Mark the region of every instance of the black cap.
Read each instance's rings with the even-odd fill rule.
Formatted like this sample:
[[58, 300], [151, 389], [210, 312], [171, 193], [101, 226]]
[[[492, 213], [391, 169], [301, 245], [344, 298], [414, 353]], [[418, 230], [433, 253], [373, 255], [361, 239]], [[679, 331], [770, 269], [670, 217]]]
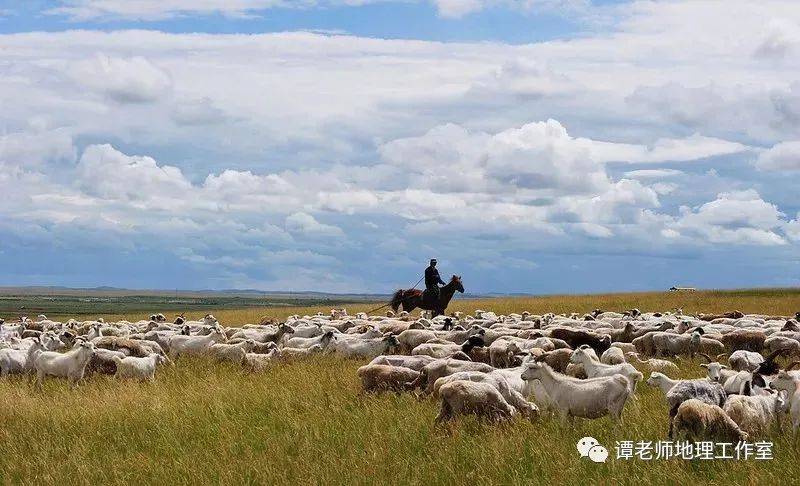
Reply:
[[436, 259], [432, 259], [431, 258], [430, 263], [433, 264], [437, 263], [437, 260]]

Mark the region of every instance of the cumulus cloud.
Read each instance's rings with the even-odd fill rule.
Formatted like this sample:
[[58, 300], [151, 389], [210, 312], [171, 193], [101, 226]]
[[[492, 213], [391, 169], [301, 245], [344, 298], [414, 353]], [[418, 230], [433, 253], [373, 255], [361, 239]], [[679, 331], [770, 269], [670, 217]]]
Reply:
[[72, 77], [79, 83], [93, 90], [103, 93], [115, 101], [122, 103], [139, 103], [155, 101], [170, 90], [172, 82], [170, 76], [163, 70], [145, 58], [138, 56], [128, 58], [114, 57], [98, 54], [92, 59], [77, 62], [70, 70]]
[[755, 163], [756, 167], [761, 170], [770, 171], [795, 171], [800, 170], [800, 141], [789, 141], [779, 143], [771, 148], [760, 153]]
[[693, 209], [686, 207], [681, 207], [681, 214], [672, 229], [682, 234], [694, 235], [713, 243], [763, 245], [767, 246], [787, 244], [785, 238], [779, 234], [778, 229], [785, 224], [784, 214], [780, 212], [776, 206], [763, 200], [753, 189], [719, 194], [715, 200]]
[[[497, 42], [447, 43], [291, 32], [249, 35], [181, 34], [138, 30], [39, 32], [1, 36], [0, 118], [4, 129], [0, 137], [0, 224], [5, 236], [0, 266], [27, 262], [5, 279], [52, 273], [58, 258], [68, 258], [62, 268], [84, 268], [87, 262], [112, 262], [95, 284], [136, 274], [148, 263], [181, 286], [236, 286], [388, 290], [416, 274], [419, 255], [434, 254], [487, 290], [532, 290], [541, 290], [564, 276], [563, 253], [577, 266], [616, 275], [620, 256], [632, 273], [672, 259], [662, 277], [705, 268], [721, 253], [755, 261], [766, 253], [782, 264], [798, 257], [798, 227], [793, 188], [799, 183], [793, 152], [800, 129], [800, 82], [794, 69], [798, 56], [788, 25], [800, 21], [796, 4], [772, 0], [763, 4], [734, 0], [727, 2], [643, 2], [615, 7], [621, 16], [610, 31], [524, 45]], [[149, 19], [200, 14], [250, 15], [272, 7], [265, 2], [100, 2], [77, 0], [60, 5], [76, 19]], [[450, 6], [466, 15], [484, 8], [545, 9], [549, 2], [483, 2]], [[357, 257], [365, 267], [357, 277], [347, 271], [347, 263]], [[783, 35], [772, 38], [772, 18], [784, 18]], [[741, 14], [725, 23], [708, 23], [734, 9]], [[754, 283], [775, 283], [784, 268]], [[684, 265], [674, 262], [691, 257], [699, 261]], [[539, 279], [528, 275], [534, 260]], [[74, 282], [78, 272], [59, 277]], [[630, 284], [623, 278], [603, 285]], [[489, 269], [508, 261], [502, 272]]]

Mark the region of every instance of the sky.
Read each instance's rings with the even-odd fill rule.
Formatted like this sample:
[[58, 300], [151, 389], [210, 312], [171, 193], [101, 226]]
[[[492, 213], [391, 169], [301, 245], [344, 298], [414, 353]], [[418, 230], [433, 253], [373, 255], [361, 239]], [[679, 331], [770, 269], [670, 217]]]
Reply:
[[549, 0], [0, 0], [0, 285], [116, 286], [129, 288], [301, 290], [380, 293], [414, 285], [433, 256], [444, 276], [461, 275], [468, 293], [571, 293], [665, 289], [673, 285], [718, 288], [800, 286], [800, 9], [795, 0], [691, 0], [645, 1]]

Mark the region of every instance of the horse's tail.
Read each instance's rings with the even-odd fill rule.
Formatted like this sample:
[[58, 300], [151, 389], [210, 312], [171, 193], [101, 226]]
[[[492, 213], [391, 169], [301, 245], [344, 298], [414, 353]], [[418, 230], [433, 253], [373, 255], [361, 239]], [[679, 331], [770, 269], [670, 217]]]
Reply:
[[404, 299], [403, 298], [404, 290], [400, 289], [395, 292], [390, 302], [390, 305], [393, 311], [397, 312], [400, 306]]

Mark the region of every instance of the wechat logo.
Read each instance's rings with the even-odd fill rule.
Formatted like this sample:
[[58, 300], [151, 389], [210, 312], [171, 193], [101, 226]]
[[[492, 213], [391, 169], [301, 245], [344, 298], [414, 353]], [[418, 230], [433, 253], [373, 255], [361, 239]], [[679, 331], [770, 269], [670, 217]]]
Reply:
[[607, 449], [601, 445], [599, 443], [594, 437], [584, 437], [577, 442], [576, 447], [581, 457], [587, 457], [595, 463], [601, 463], [606, 462], [609, 454]]

